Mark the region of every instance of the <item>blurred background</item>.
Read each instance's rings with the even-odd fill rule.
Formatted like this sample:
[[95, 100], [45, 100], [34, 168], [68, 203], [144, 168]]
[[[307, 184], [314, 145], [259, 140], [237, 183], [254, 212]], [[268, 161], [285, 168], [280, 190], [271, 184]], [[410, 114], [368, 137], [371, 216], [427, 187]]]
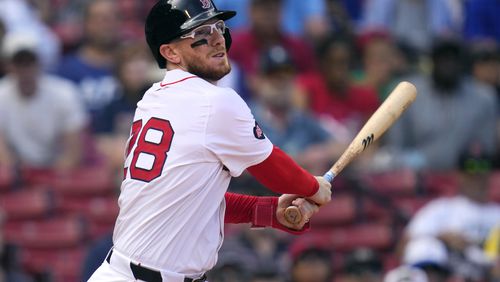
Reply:
[[[305, 282], [500, 281], [500, 118], [499, 103], [500, 79], [500, 0], [213, 0], [219, 9], [237, 10], [238, 15], [226, 23], [231, 27], [233, 42], [229, 55], [234, 69], [218, 84], [234, 88], [247, 102], [268, 138], [311, 172], [320, 176], [330, 167], [364, 123], [400, 80], [414, 82], [420, 94], [413, 105], [380, 141], [370, 147], [333, 182], [333, 200], [312, 219], [312, 230], [301, 237], [270, 230], [251, 230], [245, 225], [228, 225], [218, 264], [209, 274], [210, 282]], [[85, 281], [103, 260], [111, 244], [111, 233], [118, 210], [117, 201], [123, 170], [123, 156], [136, 104], [149, 86], [164, 76], [150, 56], [143, 34], [144, 19], [155, 0], [0, 0], [0, 282]], [[256, 195], [271, 194], [246, 174], [232, 181], [230, 191]]]

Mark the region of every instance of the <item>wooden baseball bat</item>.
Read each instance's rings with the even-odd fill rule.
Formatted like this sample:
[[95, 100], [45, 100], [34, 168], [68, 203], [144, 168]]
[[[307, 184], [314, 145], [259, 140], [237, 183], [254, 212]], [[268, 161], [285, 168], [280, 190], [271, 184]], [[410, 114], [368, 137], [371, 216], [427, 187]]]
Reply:
[[[402, 81], [396, 87], [368, 120], [340, 157], [331, 168], [323, 177], [331, 183], [336, 176], [356, 157], [375, 141], [379, 139], [383, 134], [400, 116], [411, 104], [415, 100], [417, 93], [415, 86], [408, 82]], [[290, 206], [285, 211], [285, 217], [287, 221], [293, 224], [298, 224], [302, 219], [302, 215], [297, 206]]]

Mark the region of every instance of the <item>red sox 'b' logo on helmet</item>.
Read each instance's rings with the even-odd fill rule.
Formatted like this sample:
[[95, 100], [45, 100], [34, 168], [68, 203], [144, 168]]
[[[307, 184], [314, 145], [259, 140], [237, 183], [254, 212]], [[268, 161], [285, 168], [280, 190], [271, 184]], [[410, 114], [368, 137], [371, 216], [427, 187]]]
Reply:
[[201, 4], [202, 2], [202, 7], [203, 9], [207, 9], [211, 8], [211, 1], [209, 0], [200, 0]]

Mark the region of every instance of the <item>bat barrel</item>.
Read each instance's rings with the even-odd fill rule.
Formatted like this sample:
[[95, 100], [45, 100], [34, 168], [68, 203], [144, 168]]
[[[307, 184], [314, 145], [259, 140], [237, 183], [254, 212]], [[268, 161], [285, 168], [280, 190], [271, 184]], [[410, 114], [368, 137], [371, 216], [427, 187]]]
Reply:
[[[416, 87], [412, 84], [402, 80], [369, 119], [361, 129], [353, 140], [344, 152], [328, 172], [323, 176], [325, 180], [331, 183], [336, 176], [358, 155], [366, 149], [371, 144], [382, 136], [384, 132], [388, 129], [411, 104], [416, 99], [417, 93]], [[297, 224], [302, 220], [302, 216], [298, 207], [290, 206], [285, 211], [285, 217], [287, 221], [293, 224]]]

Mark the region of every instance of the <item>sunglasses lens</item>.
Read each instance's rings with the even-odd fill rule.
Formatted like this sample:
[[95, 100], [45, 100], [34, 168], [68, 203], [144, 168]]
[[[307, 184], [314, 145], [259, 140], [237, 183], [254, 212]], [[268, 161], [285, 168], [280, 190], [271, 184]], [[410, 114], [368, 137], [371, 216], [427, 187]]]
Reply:
[[211, 35], [212, 32], [210, 31], [212, 30], [211, 26], [205, 25], [206, 26], [201, 26], [194, 30], [193, 32], [195, 39], [200, 39], [205, 38]]
[[221, 20], [213, 24], [200, 26], [195, 29], [190, 33], [180, 37], [182, 38], [186, 38], [190, 37], [196, 40], [206, 39], [212, 35], [214, 28], [220, 35], [224, 34], [225, 30], [225, 25], [224, 21]]
[[225, 30], [225, 25], [224, 21], [220, 21], [216, 23], [215, 24], [217, 30], [220, 34], [224, 34]]

